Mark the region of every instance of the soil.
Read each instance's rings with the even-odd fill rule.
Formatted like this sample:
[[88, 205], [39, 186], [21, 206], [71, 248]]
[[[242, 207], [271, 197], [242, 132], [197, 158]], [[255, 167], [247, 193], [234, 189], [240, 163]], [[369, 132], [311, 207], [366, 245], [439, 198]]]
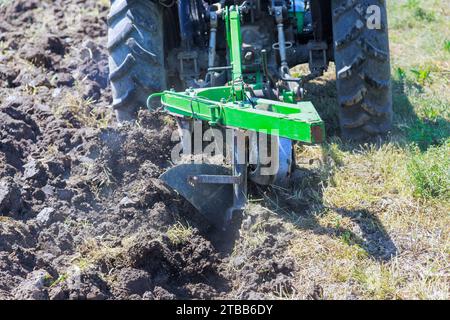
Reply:
[[[238, 255], [232, 254], [234, 244], [239, 235], [265, 219], [264, 215], [249, 216], [234, 234], [220, 234], [213, 230], [202, 220], [191, 206], [161, 183], [158, 178], [170, 165], [171, 136], [175, 126], [161, 112], [140, 111], [138, 125], [118, 126], [110, 109], [111, 97], [108, 82], [106, 23], [108, 8], [106, 1], [57, 0], [53, 1], [17, 0], [6, 2], [0, 9], [0, 153], [0, 299], [116, 299], [247, 298], [266, 298], [279, 288], [289, 291], [295, 264], [280, 253], [290, 240], [289, 232], [281, 232], [275, 223], [265, 230], [270, 234], [261, 244]], [[185, 242], [175, 244], [167, 235], [167, 230], [180, 222], [188, 222], [194, 232]]]

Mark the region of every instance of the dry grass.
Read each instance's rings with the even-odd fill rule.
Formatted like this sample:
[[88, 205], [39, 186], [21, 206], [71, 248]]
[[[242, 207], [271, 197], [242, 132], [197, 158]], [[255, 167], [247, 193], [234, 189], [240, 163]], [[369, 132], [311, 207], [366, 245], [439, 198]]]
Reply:
[[[96, 110], [94, 106], [95, 102], [91, 99], [84, 99], [76, 94], [70, 93], [67, 92], [60, 105], [54, 107], [54, 112], [55, 116], [60, 118], [64, 118], [64, 116], [69, 114], [77, 121], [82, 125], [86, 127], [101, 129], [107, 128], [110, 123], [112, 119], [112, 113], [107, 110]], [[68, 121], [67, 123], [70, 128], [73, 125]]]
[[100, 238], [88, 238], [81, 244], [77, 248], [72, 260], [72, 265], [68, 269], [75, 267], [81, 270], [89, 269], [90, 267], [94, 267], [101, 263], [106, 266], [108, 271], [110, 272], [118, 266], [126, 264], [126, 255], [128, 251], [135, 243], [138, 236], [136, 235], [132, 235], [121, 240], [121, 244], [112, 246], [107, 243]]
[[185, 225], [179, 222], [178, 222], [167, 230], [166, 234], [170, 242], [175, 245], [181, 245], [186, 243], [193, 237], [194, 233], [194, 229], [189, 225]]

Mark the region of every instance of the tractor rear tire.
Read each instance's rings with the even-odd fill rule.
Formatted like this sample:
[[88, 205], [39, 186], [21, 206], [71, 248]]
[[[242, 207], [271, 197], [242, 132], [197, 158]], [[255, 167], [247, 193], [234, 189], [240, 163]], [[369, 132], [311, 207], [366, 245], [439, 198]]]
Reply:
[[[339, 117], [342, 136], [347, 139], [360, 140], [385, 134], [391, 129], [393, 112], [392, 107], [392, 95], [390, 73], [390, 64], [386, 6], [385, 0], [332, 0], [332, 5], [334, 48], [334, 57], [336, 68], [337, 89], [339, 104]], [[379, 11], [379, 20], [368, 19], [369, 15], [374, 19], [373, 13]], [[376, 21], [380, 22], [377, 27]]]
[[112, 87], [113, 107], [119, 122], [128, 121], [133, 121], [139, 108], [145, 107], [148, 96], [154, 92], [164, 90], [166, 86], [166, 80], [164, 64], [163, 19], [162, 9], [157, 3], [149, 0], [112, 0], [110, 12], [108, 16], [108, 42], [110, 74], [109, 79]]

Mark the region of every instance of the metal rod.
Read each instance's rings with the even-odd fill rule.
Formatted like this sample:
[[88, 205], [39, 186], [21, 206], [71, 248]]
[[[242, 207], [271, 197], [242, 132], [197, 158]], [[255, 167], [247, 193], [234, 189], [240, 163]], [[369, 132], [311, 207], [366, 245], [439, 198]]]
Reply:
[[194, 176], [189, 176], [188, 178], [188, 182], [194, 184], [238, 184], [242, 183], [242, 176], [222, 175], [196, 175]]
[[208, 71], [218, 71], [231, 70], [232, 68], [232, 66], [224, 66], [220, 67], [214, 67], [208, 68]]
[[278, 38], [278, 48], [280, 56], [281, 64], [281, 76], [284, 76], [285, 73], [289, 73], [288, 63], [287, 65], [286, 43], [284, 31], [283, 16], [283, 8], [277, 5], [274, 9], [276, 24], [277, 22]]
[[211, 13], [210, 11], [210, 26], [211, 24], [210, 31], [209, 47], [208, 54], [208, 67], [212, 69], [215, 65], [216, 49], [216, 36], [218, 23], [217, 19], [218, 19], [216, 12], [212, 11]]

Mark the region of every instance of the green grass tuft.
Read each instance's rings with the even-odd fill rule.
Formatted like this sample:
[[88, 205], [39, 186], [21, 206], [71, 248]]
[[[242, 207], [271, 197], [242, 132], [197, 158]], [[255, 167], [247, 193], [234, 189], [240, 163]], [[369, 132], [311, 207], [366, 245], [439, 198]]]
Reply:
[[428, 22], [432, 22], [436, 20], [435, 16], [433, 12], [426, 11], [426, 10], [420, 7], [418, 7], [414, 9], [414, 17], [415, 17], [420, 20], [422, 20]]
[[424, 151], [430, 146], [439, 145], [445, 142], [450, 135], [450, 127], [447, 121], [443, 118], [439, 118], [435, 120], [429, 120], [425, 121], [417, 120], [409, 126], [407, 134], [407, 139], [412, 142], [416, 144], [420, 149], [420, 150]]
[[412, 158], [407, 165], [408, 172], [414, 189], [414, 195], [418, 197], [427, 199], [434, 198], [446, 199], [450, 198], [450, 139], [446, 143], [441, 146], [434, 146], [429, 148], [425, 153], [421, 153], [416, 149]]
[[403, 6], [411, 10], [413, 10], [417, 8], [418, 6], [419, 8], [419, 0], [407, 0], [406, 4]]
[[444, 45], [444, 49], [445, 51], [450, 53], [450, 40], [445, 40]]
[[431, 71], [429, 67], [425, 68], [412, 68], [411, 71], [415, 77], [416, 80], [418, 84], [419, 84], [422, 86], [426, 85], [430, 80]]

